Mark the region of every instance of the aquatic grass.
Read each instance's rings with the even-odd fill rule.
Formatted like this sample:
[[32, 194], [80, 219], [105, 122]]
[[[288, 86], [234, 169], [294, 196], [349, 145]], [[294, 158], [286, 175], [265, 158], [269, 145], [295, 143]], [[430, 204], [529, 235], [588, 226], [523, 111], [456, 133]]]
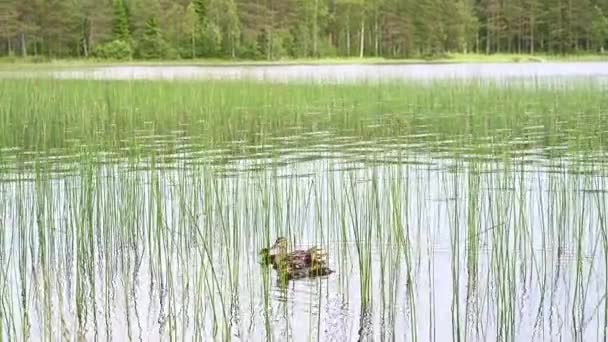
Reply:
[[[403, 180], [399, 177], [381, 178], [376, 174], [372, 172], [370, 173], [351, 173], [351, 179], [355, 179], [359, 180], [356, 186], [360, 188], [356, 193], [364, 190], [372, 196], [368, 198], [357, 197], [357, 201], [363, 200], [363, 203], [357, 206], [361, 211], [359, 217], [363, 218], [369, 226], [374, 227], [372, 235], [364, 235], [370, 233], [370, 231], [362, 231], [363, 235], [352, 241], [360, 241], [362, 256], [365, 261], [365, 253], [371, 253], [370, 246], [376, 246], [381, 249], [384, 242], [377, 237], [381, 234], [389, 234], [387, 236], [395, 239], [405, 241], [396, 245], [399, 246], [399, 254], [404, 253], [401, 260], [406, 261], [408, 252], [417, 255], [421, 252], [414, 247], [420, 240], [417, 238], [412, 239], [403, 234], [408, 233], [415, 234], [415, 230], [403, 227], [403, 223], [391, 225], [394, 230], [384, 231], [381, 224], [385, 217], [393, 216], [396, 223], [401, 222], [408, 222], [407, 216], [401, 217], [405, 205], [400, 197], [407, 193], [404, 184], [409, 184], [414, 181], [407, 178]], [[158, 172], [160, 165], [142, 171], [147, 175], [146, 187], [150, 187], [148, 200], [150, 205], [143, 206], [153, 209], [147, 222], [153, 223], [150, 238], [152, 242], [151, 248], [155, 248], [150, 257], [155, 261], [151, 264], [156, 265], [151, 270], [153, 277], [162, 281], [161, 286], [167, 288], [169, 292], [166, 297], [160, 297], [169, 299], [166, 313], [168, 314], [172, 312], [171, 306], [175, 306], [175, 304], [169, 304], [176, 301], [178, 297], [171, 295], [171, 291], [176, 290], [179, 286], [179, 282], [174, 283], [172, 272], [163, 271], [163, 269], [174, 265], [169, 250], [175, 247], [175, 239], [177, 236], [175, 231], [180, 225], [172, 219], [166, 216], [165, 213], [170, 213], [168, 203], [173, 202], [170, 198], [174, 196], [169, 193], [164, 192], [163, 200], [158, 198], [158, 191], [165, 186], [163, 184], [168, 185], [173, 177], [167, 178], [166, 180], [154, 179], [154, 175]], [[490, 233], [495, 239], [496, 246], [500, 246], [495, 257], [496, 266], [492, 272], [499, 278], [503, 285], [498, 289], [497, 296], [504, 307], [500, 309], [501, 315], [505, 315], [505, 322], [502, 329], [496, 334], [503, 334], [500, 336], [512, 336], [508, 328], [512, 323], [513, 307], [515, 298], [513, 292], [516, 286], [514, 282], [516, 275], [515, 269], [516, 261], [509, 261], [503, 266], [504, 260], [510, 260], [511, 256], [519, 254], [502, 254], [505, 253], [514, 253], [519, 249], [518, 245], [525, 241], [521, 236], [517, 238], [519, 240], [513, 240], [517, 235], [508, 235], [498, 223], [496, 228], [490, 229], [485, 233]], [[206, 244], [215, 242], [224, 243], [230, 231], [222, 227], [222, 221], [225, 221], [226, 214], [221, 214], [228, 208], [220, 203], [244, 203], [239, 200], [241, 195], [239, 191], [231, 191], [228, 187], [228, 183], [212, 177], [208, 178], [205, 175], [204, 179], [208, 179], [208, 183], [204, 181], [203, 191], [198, 194], [207, 194], [200, 197], [210, 199], [209, 201], [205, 201], [210, 208], [202, 210], [208, 217], [202, 220], [208, 222], [204, 225], [213, 225], [220, 228], [211, 235], [207, 234], [203, 238], [201, 235], [202, 242]], [[209, 294], [210, 302], [207, 303], [218, 306], [210, 312], [224, 308], [228, 309], [230, 306], [228, 302], [223, 302], [218, 297], [213, 299], [215, 295], [220, 296], [221, 293], [230, 293], [235, 290], [226, 281], [220, 286], [214, 285], [215, 281], [212, 280], [214, 271], [210, 268], [218, 260], [225, 260], [228, 256], [229, 250], [219, 247], [219, 249], [211, 248], [209, 250], [211, 257], [205, 257], [201, 263], [207, 265], [201, 270], [204, 281], [203, 292]], [[319, 189], [315, 190], [311, 192], [311, 182], [292, 183], [291, 185], [298, 189], [290, 188], [284, 188], [275, 182], [266, 183], [266, 177], [257, 178], [259, 176], [255, 176], [259, 181], [261, 185], [262, 189], [266, 189], [268, 195], [274, 196], [278, 194], [280, 198], [286, 198], [290, 205], [300, 204], [304, 207], [308, 207], [314, 212], [318, 206], [310, 206], [306, 204], [310, 201], [308, 197], [315, 193], [320, 193]], [[513, 192], [507, 189], [515, 189], [521, 183], [520, 179], [507, 177], [503, 179], [499, 178], [493, 180], [491, 184], [498, 184], [498, 188], [507, 190], [507, 192], [499, 196], [492, 195], [493, 200], [496, 204], [496, 208], [492, 210], [494, 217], [511, 217], [514, 219], [508, 224], [523, 229], [522, 224], [517, 215], [509, 214], [505, 215], [504, 212], [515, 212], [512, 208], [518, 206], [514, 204], [510, 210], [508, 203], [522, 203], [521, 200], [514, 201]], [[95, 202], [99, 202], [103, 203], [110, 200], [115, 196], [105, 196], [101, 197], [93, 196], [86, 190], [89, 186], [96, 188], [101, 186], [98, 180], [94, 182], [89, 179], [84, 168], [84, 178], [89, 185], [84, 187], [83, 191], [80, 195], [84, 200], [84, 204], [88, 203], [86, 198], [96, 198]], [[266, 211], [270, 214], [269, 218], [275, 217], [268, 221], [270, 226], [281, 228], [283, 220], [278, 220], [275, 218], [284, 216], [276, 213], [292, 212], [292, 210], [287, 210], [285, 206], [275, 204], [271, 208], [276, 208], [276, 212], [270, 211]], [[469, 184], [467, 180], [469, 176], [463, 177], [464, 175], [455, 172], [451, 177], [457, 177], [445, 184], [450, 184], [455, 187], [459, 187], [463, 184]], [[387, 210], [383, 202], [388, 199], [379, 189], [394, 189], [391, 192], [395, 209]], [[187, 197], [178, 201], [186, 212], [190, 211], [191, 196], [197, 196], [195, 192], [189, 193], [177, 192], [183, 194]], [[406, 279], [411, 279], [404, 282], [408, 286], [414, 287], [416, 283], [416, 276], [408, 275]], [[103, 214], [101, 210], [105, 207], [98, 204], [92, 207], [94, 212], [99, 213], [106, 218], [109, 214]], [[213, 321], [225, 322], [229, 321], [228, 317], [224, 317], [221, 313], [213, 318]], [[409, 272], [415, 272], [416, 267], [416, 262], [407, 262]], [[474, 173], [470, 177], [481, 177], [480, 170], [473, 167], [470, 171]], [[453, 227], [454, 233], [462, 227], [467, 227], [468, 223], [463, 226], [464, 222], [470, 222], [466, 220]], [[171, 323], [175, 318], [169, 314], [167, 324], [173, 324], [173, 330], [180, 324]], [[459, 214], [455, 213], [459, 216], [466, 212], [470, 213], [469, 208], [466, 206], [458, 210]], [[135, 276], [131, 276], [131, 272], [125, 272], [122, 277], [128, 280], [137, 278]], [[90, 276], [85, 272], [82, 278], [85, 284], [91, 281]], [[82, 247], [82, 258], [88, 255], [87, 244]], [[250, 210], [251, 206], [244, 204], [237, 210]], [[230, 270], [225, 269], [220, 272], [229, 279]], [[183, 181], [191, 178], [182, 175], [183, 176], [176, 176], [178, 181]], [[132, 189], [125, 188], [125, 194], [140, 190]], [[197, 220], [196, 215], [188, 214], [189, 220]], [[328, 209], [341, 202], [339, 199], [333, 204], [329, 204]], [[84, 296], [81, 302], [86, 305], [89, 300]], [[209, 174], [200, 169], [194, 173], [203, 174]], [[293, 197], [281, 197], [288, 193], [294, 193]], [[472, 187], [474, 191], [479, 191], [480, 185]], [[410, 327], [415, 330], [417, 325], [414, 321]], [[408, 170], [399, 165], [398, 170], [403, 171]], [[44, 193], [41, 193], [36, 197], [45, 198]], [[80, 215], [78, 209], [71, 215]], [[385, 257], [388, 258], [388, 251], [383, 251]], [[458, 288], [464, 285], [457, 280]], [[227, 267], [231, 264], [227, 262], [221, 263]], [[127, 264], [132, 264], [134, 261], [125, 260]], [[90, 160], [84, 163], [86, 165], [92, 165]], [[155, 211], [162, 207], [160, 215]], [[239, 232], [246, 235], [249, 234], [244, 230]], [[176, 172], [187, 172], [178, 168]], [[419, 198], [419, 193], [415, 192], [413, 195]], [[147, 231], [146, 224], [143, 224], [144, 231]], [[411, 314], [415, 314], [415, 309], [413, 306]], [[413, 296], [412, 303], [418, 302]], [[268, 203], [273, 203], [274, 199], [269, 199]], [[361, 182], [361, 176], [364, 176], [365, 181]], [[156, 234], [164, 236], [161, 240]], [[518, 175], [520, 171], [511, 171]], [[124, 195], [118, 195], [119, 198], [125, 198]], [[571, 217], [568, 210], [565, 215]], [[475, 214], [475, 218], [484, 216]], [[89, 237], [84, 237], [83, 240], [88, 241]], [[200, 246], [200, 250], [204, 250], [205, 246]], [[486, 209], [479, 208], [480, 213]], [[200, 232], [208, 230], [199, 228]], [[127, 179], [133, 179], [130, 177], [121, 176]], [[129, 284], [124, 285], [128, 288], [132, 286]], [[473, 228], [465, 228], [465, 232]], [[111, 244], [109, 242], [106, 246], [110, 248]], [[123, 215], [130, 216], [126, 211]], [[460, 202], [462, 205], [470, 202]], [[294, 217], [291, 220], [300, 221]], [[370, 297], [375, 292], [370, 291]], [[128, 235], [120, 239], [127, 239]], [[469, 239], [470, 235], [463, 235]], [[467, 253], [471, 250], [467, 246]], [[263, 291], [269, 291], [270, 285], [268, 285], [268, 289]], [[219, 259], [214, 257], [217, 253]], [[137, 187], [137, 182], [132, 183]], [[126, 210], [131, 210], [127, 205]], [[465, 168], [462, 165], [457, 168]], [[174, 227], [168, 230], [168, 226]], [[166, 334], [172, 334], [171, 330]], [[348, 185], [354, 184], [349, 181]], [[565, 198], [568, 202], [572, 200]], [[416, 215], [416, 210], [412, 214]], [[386, 261], [390, 266], [390, 261]], [[365, 282], [365, 277], [361, 279]], [[352, 233], [346, 233], [350, 236]], [[93, 237], [94, 240], [99, 237]], [[312, 325], [310, 329], [314, 330]], [[187, 230], [183, 233], [187, 234]], [[160, 248], [158, 244], [160, 240]], [[83, 295], [87, 292], [83, 291]], [[250, 191], [243, 191], [247, 193]]]
[[[298, 338], [331, 339], [338, 330], [352, 339], [460, 340], [581, 339], [606, 336], [605, 278], [607, 261], [605, 179], [606, 95], [598, 85], [539, 86], [441, 82], [435, 84], [275, 85], [250, 82], [113, 82], [26, 80], [0, 80], [1, 95], [9, 104], [0, 108], [0, 226], [0, 265], [5, 272], [0, 277], [2, 338], [96, 339], [267, 339]], [[257, 264], [257, 251], [284, 234], [293, 245], [320, 244], [330, 252], [330, 264], [337, 273], [322, 279], [277, 285], [275, 272]], [[341, 320], [353, 321], [351, 331]]]
[[[0, 80], [0, 86], [5, 105], [0, 108], [0, 147], [17, 147], [28, 150], [77, 149], [83, 146], [96, 146], [105, 150], [128, 147], [145, 152], [150, 148], [140, 142], [161, 137], [189, 137], [192, 143], [213, 146], [232, 141], [244, 141], [251, 145], [263, 145], [272, 137], [324, 130], [338, 135], [351, 134], [366, 140], [372, 137], [417, 134], [433, 135], [433, 140], [455, 138], [460, 145], [464, 137], [481, 152], [495, 153], [500, 143], [519, 137], [526, 139], [527, 147], [550, 144], [577, 144], [579, 135], [562, 135], [563, 127], [579, 132], [590, 131], [589, 147], [602, 146], [592, 142], [605, 135], [607, 120], [597, 120], [598, 114], [604, 111], [608, 97], [600, 86], [586, 84], [563, 87], [528, 87], [524, 84], [506, 85], [469, 82], [459, 83], [445, 81], [423, 86], [417, 84], [345, 85], [278, 85], [249, 82], [211, 81], [207, 82], [115, 81], [111, 82], [34, 80]], [[531, 135], [525, 127], [543, 126], [542, 135]], [[475, 143], [491, 137], [495, 143], [487, 146]], [[150, 132], [148, 138], [137, 132]], [[581, 120], [586, 117], [597, 118], [593, 120]]]
[[[601, 189], [604, 191], [596, 191], [593, 196], [595, 201], [596, 209], [598, 213], [598, 221], [600, 238], [597, 242], [601, 241], [604, 269], [605, 274], [608, 274], [608, 233], [606, 219], [606, 214], [603, 209], [608, 207], [605, 197], [606, 197], [606, 173], [594, 178], [593, 184], [595, 189]], [[602, 315], [603, 317], [602, 324], [598, 325], [598, 334], [601, 338], [606, 339], [608, 335], [608, 301], [606, 297], [604, 297], [603, 304], [603, 310]], [[608, 282], [604, 282], [604, 293], [608, 295]]]
[[[460, 294], [461, 290], [460, 279], [460, 274], [461, 270], [460, 263], [461, 248], [460, 237], [461, 231], [459, 227], [460, 223], [459, 202], [460, 202], [459, 185], [459, 173], [461, 166], [453, 164], [450, 168], [452, 172], [445, 175], [442, 181], [445, 193], [447, 194], [447, 212], [449, 223], [450, 238], [451, 262], [452, 298], [451, 304], [452, 336], [452, 340], [455, 341], [462, 339], [462, 330], [461, 323], [462, 317], [460, 305], [461, 305]], [[455, 163], [461, 162], [456, 160]]]

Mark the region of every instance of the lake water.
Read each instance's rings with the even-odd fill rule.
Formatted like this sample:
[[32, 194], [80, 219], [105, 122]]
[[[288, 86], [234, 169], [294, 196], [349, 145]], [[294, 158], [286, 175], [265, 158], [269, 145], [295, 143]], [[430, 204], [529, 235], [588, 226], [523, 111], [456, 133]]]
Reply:
[[[608, 211], [608, 165], [604, 150], [569, 151], [563, 136], [546, 136], [546, 126], [528, 126], [524, 139], [513, 139], [511, 156], [490, 154], [466, 143], [454, 144], [453, 137], [428, 134], [364, 138], [324, 130], [274, 137], [261, 145], [236, 140], [211, 149], [195, 144], [189, 136], [140, 134], [138, 142], [156, 153], [126, 156], [121, 151], [101, 149], [84, 155], [60, 150], [38, 155], [1, 145], [0, 156], [0, 262], [1, 336], [11, 339], [166, 340], [420, 341], [511, 341], [602, 340], [606, 331], [606, 282], [608, 247], [605, 216]], [[226, 67], [117, 67], [55, 72], [53, 77], [106, 79], [245, 78], [273, 81], [348, 81], [456, 78], [561, 77], [608, 77], [608, 63], [523, 64], [441, 65]], [[274, 272], [258, 263], [257, 251], [284, 234], [296, 248], [320, 245], [328, 251], [330, 267], [336, 271], [331, 276], [280, 283]], [[427, 122], [420, 120], [413, 131], [428, 132]], [[604, 123], [604, 114], [584, 118]]]
[[137, 79], [215, 79], [276, 81], [281, 82], [295, 81], [316, 82], [349, 82], [415, 80], [464, 79], [489, 79], [496, 80], [530, 78], [536, 78], [542, 81], [548, 78], [592, 78], [605, 81], [608, 77], [608, 62], [544, 62], [542, 63], [465, 63], [443, 64], [383, 64], [317, 65], [223, 66], [124, 66], [65, 68], [56, 71], [27, 73], [11, 71], [0, 72], [0, 77], [21, 77], [26, 76], [39, 77], [43, 76], [64, 79], [132, 80]]

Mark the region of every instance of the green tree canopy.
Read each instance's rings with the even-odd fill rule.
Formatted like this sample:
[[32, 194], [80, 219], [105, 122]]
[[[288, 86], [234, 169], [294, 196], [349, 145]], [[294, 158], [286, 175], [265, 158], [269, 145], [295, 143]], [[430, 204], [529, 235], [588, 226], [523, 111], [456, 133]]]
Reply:
[[608, 0], [325, 0], [2, 0], [0, 4], [0, 56], [8, 54], [86, 57], [115, 40], [130, 44], [136, 58], [188, 58], [205, 57], [266, 59], [340, 56], [361, 57], [365, 56], [404, 57], [430, 57], [459, 52], [496, 53], [568, 53], [603, 52], [608, 39]]

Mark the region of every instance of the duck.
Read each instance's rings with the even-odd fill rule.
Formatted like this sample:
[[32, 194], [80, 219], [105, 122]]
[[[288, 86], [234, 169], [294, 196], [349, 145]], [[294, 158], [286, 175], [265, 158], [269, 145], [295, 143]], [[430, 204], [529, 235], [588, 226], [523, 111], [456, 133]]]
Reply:
[[268, 265], [272, 265], [274, 269], [278, 272], [281, 278], [285, 280], [292, 280], [310, 277], [325, 276], [335, 272], [327, 266], [327, 253], [320, 248], [315, 246], [306, 250], [296, 250], [291, 252], [287, 252], [288, 243], [287, 239], [283, 237], [278, 237], [272, 247], [261, 249], [260, 254], [263, 264]]
[[291, 268], [298, 269], [309, 267], [314, 264], [312, 263], [325, 264], [327, 254], [320, 248], [315, 246], [306, 250], [297, 250], [290, 252], [287, 251], [288, 245], [288, 240], [283, 237], [278, 237], [270, 248], [264, 248], [260, 250], [261, 262], [266, 265], [271, 265], [276, 269], [281, 265]]

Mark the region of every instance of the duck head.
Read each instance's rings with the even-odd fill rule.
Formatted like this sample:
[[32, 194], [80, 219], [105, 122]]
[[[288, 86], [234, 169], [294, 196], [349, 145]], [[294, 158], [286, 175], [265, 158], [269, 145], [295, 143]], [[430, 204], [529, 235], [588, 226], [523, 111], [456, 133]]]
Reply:
[[282, 237], [278, 237], [275, 242], [270, 248], [270, 250], [275, 252], [278, 254], [286, 254], [287, 252], [288, 245], [288, 241], [286, 238]]

